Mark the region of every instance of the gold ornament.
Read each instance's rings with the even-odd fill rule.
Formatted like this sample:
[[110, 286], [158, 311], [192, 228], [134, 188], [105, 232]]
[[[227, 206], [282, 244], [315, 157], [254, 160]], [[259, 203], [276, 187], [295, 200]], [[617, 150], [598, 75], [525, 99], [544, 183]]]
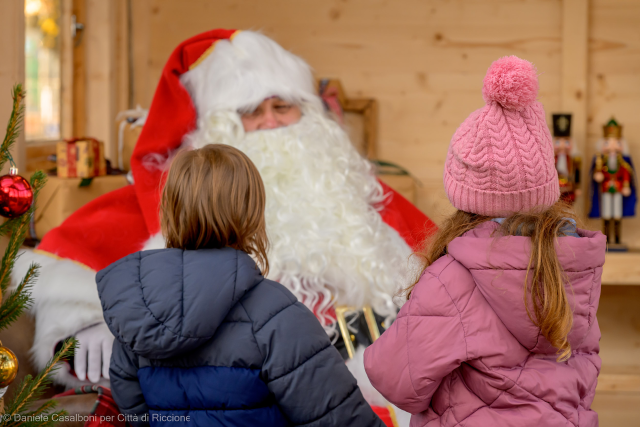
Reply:
[[18, 371], [18, 360], [16, 356], [12, 351], [5, 347], [0, 347], [0, 388], [3, 388], [7, 386], [12, 383], [16, 376]]

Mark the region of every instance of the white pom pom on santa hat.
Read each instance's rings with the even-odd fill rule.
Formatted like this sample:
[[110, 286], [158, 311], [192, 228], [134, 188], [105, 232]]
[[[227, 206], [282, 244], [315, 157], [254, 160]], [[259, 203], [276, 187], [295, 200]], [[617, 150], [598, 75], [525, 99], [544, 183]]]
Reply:
[[216, 111], [231, 110], [243, 112], [251, 111], [267, 98], [274, 96], [296, 103], [310, 103], [321, 109], [321, 102], [316, 92], [314, 81], [309, 65], [299, 57], [287, 51], [271, 39], [260, 33], [249, 31], [239, 31], [230, 39], [217, 41], [208, 52], [206, 56], [180, 77], [181, 82], [189, 93], [195, 105], [198, 116]]
[[503, 108], [511, 110], [519, 110], [534, 103], [537, 98], [539, 86], [536, 68], [531, 62], [521, 59], [515, 56], [507, 56], [494, 61], [489, 68], [485, 77], [482, 91], [484, 100], [488, 103], [494, 101], [500, 104]]

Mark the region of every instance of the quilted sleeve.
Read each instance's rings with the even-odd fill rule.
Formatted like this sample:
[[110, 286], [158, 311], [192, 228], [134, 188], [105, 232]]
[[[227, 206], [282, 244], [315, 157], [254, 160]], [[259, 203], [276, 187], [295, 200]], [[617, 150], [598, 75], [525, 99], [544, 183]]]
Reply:
[[402, 308], [396, 320], [373, 345], [369, 346], [365, 352], [365, 369], [373, 386], [388, 400], [400, 408], [412, 414], [420, 413], [428, 409], [433, 395], [443, 379], [463, 362], [468, 359], [465, 336], [459, 313], [446, 288], [438, 278], [426, 272], [416, 285], [409, 300]]
[[146, 403], [138, 380], [137, 373], [138, 369], [136, 356], [132, 352], [128, 350], [116, 339], [114, 341], [110, 368], [109, 372], [112, 395], [122, 414], [129, 415], [128, 420], [133, 427], [145, 427], [149, 426], [149, 410]]
[[285, 292], [290, 296], [285, 306], [273, 311], [269, 318], [257, 322], [254, 334], [261, 352], [265, 357], [262, 369], [262, 376], [276, 400], [282, 412], [292, 425], [302, 425], [310, 427], [330, 426], [375, 427], [384, 425], [367, 403], [339, 353], [331, 344], [327, 334], [311, 311], [298, 301], [280, 285], [273, 284], [270, 293], [270, 299], [280, 292]]

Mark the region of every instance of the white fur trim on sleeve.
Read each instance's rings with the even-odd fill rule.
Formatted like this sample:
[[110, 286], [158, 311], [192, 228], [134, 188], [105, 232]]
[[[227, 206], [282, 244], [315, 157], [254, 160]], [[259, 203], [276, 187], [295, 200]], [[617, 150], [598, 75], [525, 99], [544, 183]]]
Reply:
[[321, 109], [321, 102], [316, 93], [315, 85], [309, 65], [301, 58], [284, 49], [273, 40], [260, 33], [249, 31], [241, 31], [231, 39], [217, 41], [212, 51], [195, 67], [181, 76], [180, 80], [191, 96], [197, 111], [198, 117], [203, 117], [209, 113], [227, 110], [253, 111], [265, 98], [276, 96], [289, 101], [299, 103], [312, 103]]
[[365, 346], [358, 346], [353, 359], [347, 360], [346, 363], [347, 367], [356, 380], [359, 387], [366, 401], [371, 405], [384, 407], [388, 405], [388, 401], [373, 387], [366, 373], [364, 366], [364, 354]]
[[166, 248], [166, 241], [162, 235], [161, 233], [157, 233], [149, 238], [145, 243], [142, 249], [143, 251], [148, 250], [162, 249]]
[[[20, 254], [15, 264], [12, 275], [12, 285], [16, 286], [25, 274], [32, 263], [40, 264], [39, 276], [32, 289], [33, 304], [31, 311], [35, 318], [35, 337], [31, 352], [36, 369], [42, 370], [53, 355], [56, 344], [86, 327], [104, 321], [95, 279], [95, 272], [70, 260], [60, 259], [37, 252], [26, 250]], [[72, 387], [82, 384], [64, 368], [58, 370], [55, 376], [56, 382]]]
[[364, 355], [365, 347], [359, 346], [356, 351], [354, 358], [346, 361], [347, 367], [356, 380], [359, 388], [369, 405], [384, 407], [391, 406], [393, 407], [398, 427], [409, 427], [411, 415], [391, 404], [373, 387], [366, 373], [364, 366]]

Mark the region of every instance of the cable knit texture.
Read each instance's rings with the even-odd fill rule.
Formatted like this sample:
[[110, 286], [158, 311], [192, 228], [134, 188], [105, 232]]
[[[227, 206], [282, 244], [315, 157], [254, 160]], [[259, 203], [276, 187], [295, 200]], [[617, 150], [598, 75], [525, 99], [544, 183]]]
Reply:
[[488, 216], [504, 216], [516, 212], [551, 207], [559, 198], [559, 185], [554, 163], [553, 147], [542, 104], [536, 101], [538, 86], [536, 70], [533, 64], [512, 55], [495, 61], [490, 67], [484, 80], [483, 93], [486, 105], [469, 116], [456, 131], [451, 141], [445, 165], [444, 178], [445, 190], [451, 203], [458, 209]]

